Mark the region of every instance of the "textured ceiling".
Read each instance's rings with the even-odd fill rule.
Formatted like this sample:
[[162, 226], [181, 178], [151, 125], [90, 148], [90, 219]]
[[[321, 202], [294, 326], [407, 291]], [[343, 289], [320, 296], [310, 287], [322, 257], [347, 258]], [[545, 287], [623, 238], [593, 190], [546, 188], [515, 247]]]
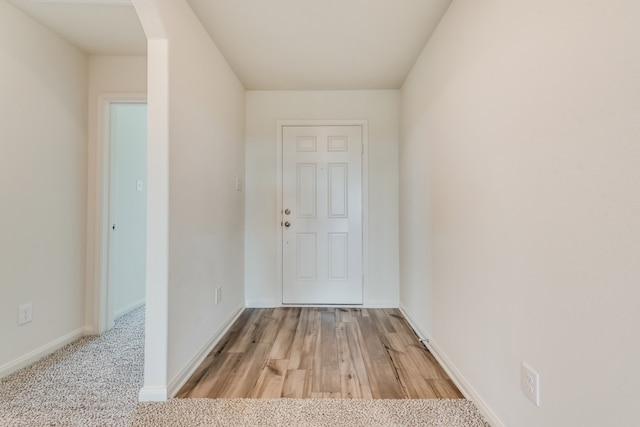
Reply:
[[[247, 89], [254, 90], [371, 89], [392, 89], [399, 88], [418, 55], [452, 0], [187, 0], [227, 60]], [[89, 54], [146, 55], [146, 39], [133, 6], [126, 0], [8, 0]]]

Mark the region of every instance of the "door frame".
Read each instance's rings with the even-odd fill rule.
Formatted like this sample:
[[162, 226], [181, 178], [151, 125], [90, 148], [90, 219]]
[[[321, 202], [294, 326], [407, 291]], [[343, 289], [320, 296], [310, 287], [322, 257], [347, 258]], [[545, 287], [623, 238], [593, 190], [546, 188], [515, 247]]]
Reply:
[[112, 177], [110, 129], [110, 108], [112, 104], [123, 104], [128, 103], [147, 104], [147, 93], [103, 93], [98, 97], [97, 120], [97, 134], [95, 152], [95, 162], [90, 164], [94, 171], [93, 175], [95, 186], [95, 206], [90, 207], [93, 211], [93, 227], [89, 231], [93, 238], [93, 258], [88, 260], [89, 265], [87, 278], [93, 297], [89, 304], [92, 309], [92, 333], [101, 334], [112, 328], [114, 324], [114, 313], [109, 288], [110, 222], [112, 211], [110, 200], [111, 194]]
[[[282, 189], [283, 181], [283, 128], [287, 126], [360, 126], [362, 130], [363, 153], [361, 158], [362, 164], [362, 209], [363, 213], [362, 224], [362, 249], [363, 305], [353, 305], [353, 307], [368, 307], [368, 237], [368, 154], [369, 150], [368, 141], [368, 120], [276, 120], [276, 210], [275, 214], [276, 246], [276, 280], [279, 285], [279, 297], [280, 305], [283, 306], [283, 255], [282, 251], [283, 241], [281, 221], [283, 221], [282, 205], [283, 201]], [[297, 304], [286, 304], [288, 308]], [[340, 307], [350, 307], [350, 305], [340, 305]]]

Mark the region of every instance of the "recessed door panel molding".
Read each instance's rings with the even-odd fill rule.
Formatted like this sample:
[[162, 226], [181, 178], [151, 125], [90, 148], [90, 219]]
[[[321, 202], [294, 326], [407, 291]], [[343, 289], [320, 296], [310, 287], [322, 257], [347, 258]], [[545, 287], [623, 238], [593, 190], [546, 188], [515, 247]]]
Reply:
[[296, 150], [299, 152], [315, 152], [317, 144], [315, 136], [299, 136], [296, 140]]
[[330, 218], [348, 218], [348, 163], [340, 163], [338, 164], [329, 164], [328, 167], [328, 216]]
[[348, 136], [329, 136], [328, 139], [328, 151], [331, 152], [344, 151], [348, 151]]
[[297, 233], [297, 279], [303, 281], [313, 281], [317, 279], [317, 237], [316, 233]]
[[344, 281], [348, 280], [349, 255], [348, 234], [346, 233], [329, 233], [328, 238], [328, 261], [328, 276], [329, 280], [335, 281], [337, 280]]
[[364, 302], [363, 287], [363, 125], [333, 125], [299, 126], [282, 126], [281, 133], [282, 160], [279, 175], [281, 179], [281, 261], [283, 304], [313, 304], [358, 305]]
[[296, 203], [297, 211], [296, 216], [299, 218], [315, 218], [316, 216], [317, 184], [316, 173], [316, 165], [309, 163], [300, 163], [296, 165]]

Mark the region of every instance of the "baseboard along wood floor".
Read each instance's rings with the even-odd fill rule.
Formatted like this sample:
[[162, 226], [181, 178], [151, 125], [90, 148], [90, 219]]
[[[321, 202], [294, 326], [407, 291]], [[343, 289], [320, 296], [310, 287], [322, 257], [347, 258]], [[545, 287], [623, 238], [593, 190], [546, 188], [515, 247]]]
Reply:
[[318, 308], [302, 308], [246, 309], [177, 394], [176, 398], [352, 398], [369, 399], [464, 398], [433, 356], [422, 344], [398, 309]]

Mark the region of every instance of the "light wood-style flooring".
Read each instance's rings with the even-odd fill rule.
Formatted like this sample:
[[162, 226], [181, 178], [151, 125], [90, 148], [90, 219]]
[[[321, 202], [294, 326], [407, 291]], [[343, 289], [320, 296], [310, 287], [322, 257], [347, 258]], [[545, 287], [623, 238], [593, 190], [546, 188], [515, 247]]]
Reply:
[[461, 394], [435, 359], [421, 343], [399, 311], [394, 309], [301, 308], [277, 308], [273, 309], [246, 309], [225, 336], [211, 352], [176, 396], [180, 398], [334, 398], [395, 399], [418, 398], [463, 398]]

